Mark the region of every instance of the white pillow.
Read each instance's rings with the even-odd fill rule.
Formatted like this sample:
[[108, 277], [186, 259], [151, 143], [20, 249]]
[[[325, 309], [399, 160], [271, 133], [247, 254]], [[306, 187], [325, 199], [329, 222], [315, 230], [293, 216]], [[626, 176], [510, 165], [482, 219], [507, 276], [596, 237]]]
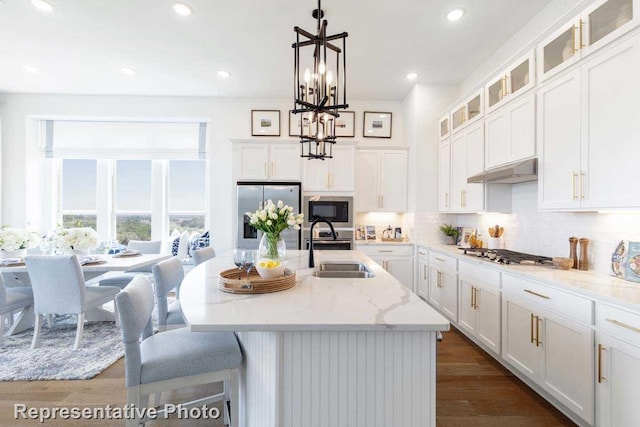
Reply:
[[188, 255], [190, 242], [189, 233], [185, 231], [181, 234], [180, 235], [180, 239], [178, 249], [177, 257], [181, 259], [185, 259]]
[[177, 229], [174, 229], [171, 233], [168, 239], [166, 253], [170, 255], [172, 254], [173, 244], [173, 243], [175, 239], [180, 237], [180, 234]]

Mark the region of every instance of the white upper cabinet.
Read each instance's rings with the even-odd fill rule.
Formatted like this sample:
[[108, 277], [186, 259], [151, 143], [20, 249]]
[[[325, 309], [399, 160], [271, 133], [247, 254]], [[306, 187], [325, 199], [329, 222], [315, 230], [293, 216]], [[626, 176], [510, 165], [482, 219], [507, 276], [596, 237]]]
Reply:
[[238, 180], [260, 180], [283, 181], [300, 181], [301, 175], [299, 146], [295, 143], [243, 143], [237, 145], [238, 161]]
[[451, 112], [451, 131], [455, 133], [470, 124], [480, 119], [483, 115], [483, 98], [482, 91], [479, 91], [468, 98]]
[[450, 134], [450, 118], [449, 114], [447, 114], [439, 120], [439, 134], [440, 140], [446, 139]]
[[482, 121], [467, 128], [462, 132], [451, 138], [451, 192], [450, 203], [452, 212], [476, 212], [484, 210], [484, 184], [471, 184], [467, 183], [467, 178], [483, 171], [484, 167], [484, 124]]
[[407, 150], [371, 150], [357, 150], [356, 207], [356, 212], [405, 212], [407, 205]]
[[538, 75], [541, 81], [552, 76], [579, 60], [597, 50], [638, 25], [638, 13], [640, 6], [640, 0], [600, 0], [586, 9], [581, 14], [544, 40], [538, 47]]
[[439, 152], [438, 187], [438, 207], [440, 212], [447, 212], [451, 211], [451, 171], [450, 167], [451, 163], [450, 140], [446, 140], [440, 143]]
[[528, 90], [535, 85], [534, 70], [534, 51], [532, 50], [526, 55], [511, 63], [504, 71], [500, 73], [488, 82], [485, 87], [486, 110], [488, 114], [501, 106], [505, 103]]
[[637, 152], [637, 142], [640, 138], [640, 110], [637, 104], [637, 95], [640, 91], [640, 34], [599, 53], [583, 63], [579, 67], [542, 88], [538, 93], [538, 131], [541, 160], [539, 191], [540, 209], [591, 210], [613, 208], [640, 208], [640, 192], [630, 190], [624, 183], [635, 182], [637, 163], [632, 153]]
[[354, 192], [355, 168], [355, 150], [354, 146], [337, 143], [332, 149], [333, 158], [324, 160], [313, 159], [311, 160], [303, 159], [303, 179], [302, 181], [303, 191], [326, 192]]

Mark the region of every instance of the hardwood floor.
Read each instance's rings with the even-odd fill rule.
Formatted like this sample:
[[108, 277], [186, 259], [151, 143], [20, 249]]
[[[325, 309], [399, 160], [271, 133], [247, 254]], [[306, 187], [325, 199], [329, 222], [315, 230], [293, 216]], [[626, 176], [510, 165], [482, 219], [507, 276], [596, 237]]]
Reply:
[[[533, 426], [537, 427], [570, 426], [574, 424], [456, 330], [444, 333], [444, 340], [438, 344], [437, 365], [437, 427], [485, 426], [498, 427]], [[54, 406], [75, 407], [123, 406], [126, 401], [124, 381], [124, 362], [120, 360], [92, 380], [71, 381], [0, 382], [0, 426], [13, 426], [42, 425], [35, 421], [16, 421], [13, 417], [14, 403], [19, 402], [32, 407], [49, 407]], [[222, 420], [189, 420], [170, 419], [148, 423], [147, 426], [223, 426]], [[182, 401], [219, 391], [211, 387], [186, 390], [179, 393], [164, 393], [162, 402]], [[81, 426], [90, 424], [86, 421], [58, 421], [45, 422], [44, 426]], [[122, 426], [124, 422], [114, 421], [90, 421], [91, 426]]]

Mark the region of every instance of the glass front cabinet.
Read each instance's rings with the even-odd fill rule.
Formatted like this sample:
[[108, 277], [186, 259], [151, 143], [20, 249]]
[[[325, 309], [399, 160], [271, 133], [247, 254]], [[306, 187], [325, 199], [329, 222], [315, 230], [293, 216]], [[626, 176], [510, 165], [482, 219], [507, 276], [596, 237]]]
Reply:
[[605, 45], [638, 25], [638, 15], [640, 11], [640, 0], [600, 0], [588, 8], [580, 15], [566, 24], [542, 42], [538, 48], [538, 75], [541, 81], [554, 75], [594, 51]]
[[533, 87], [535, 83], [534, 72], [534, 51], [532, 50], [526, 55], [513, 62], [509, 67], [489, 81], [485, 88], [486, 105], [487, 113], [489, 113], [503, 104], [503, 101], [507, 101]]
[[450, 118], [448, 113], [447, 115], [446, 115], [440, 119], [439, 124], [439, 134], [440, 140], [443, 140], [447, 138], [450, 134]]
[[483, 106], [482, 91], [480, 91], [471, 96], [464, 102], [455, 108], [454, 109], [451, 114], [451, 131], [455, 132], [461, 129], [465, 126], [474, 122], [483, 116]]

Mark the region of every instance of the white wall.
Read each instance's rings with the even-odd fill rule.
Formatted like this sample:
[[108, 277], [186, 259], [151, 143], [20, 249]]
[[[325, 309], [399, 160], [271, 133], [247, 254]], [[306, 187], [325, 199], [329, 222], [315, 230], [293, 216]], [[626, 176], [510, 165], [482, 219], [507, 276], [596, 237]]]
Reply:
[[[210, 120], [209, 145], [209, 158], [211, 165], [211, 189], [209, 209], [210, 214], [209, 223], [217, 250], [225, 250], [233, 246], [236, 232], [229, 227], [235, 215], [231, 208], [235, 195], [235, 184], [232, 179], [232, 148], [230, 139], [251, 139], [251, 109], [279, 109], [281, 113], [281, 139], [291, 139], [288, 135], [288, 111], [292, 106], [292, 101], [287, 99], [240, 99], [205, 97], [161, 97], [9, 94], [0, 96], [0, 114], [2, 138], [2, 189], [1, 194], [2, 224], [20, 226], [28, 222], [37, 227], [42, 224], [48, 203], [52, 203], [44, 191], [47, 178], [41, 173], [46, 162], [38, 145], [39, 137], [33, 116], [114, 117], [165, 117], [206, 118]], [[403, 145], [403, 111], [401, 102], [389, 101], [352, 101], [349, 109], [356, 112], [356, 139], [360, 140], [359, 146]], [[362, 138], [362, 118], [364, 111], [387, 111], [393, 113], [393, 134], [390, 140]]]

